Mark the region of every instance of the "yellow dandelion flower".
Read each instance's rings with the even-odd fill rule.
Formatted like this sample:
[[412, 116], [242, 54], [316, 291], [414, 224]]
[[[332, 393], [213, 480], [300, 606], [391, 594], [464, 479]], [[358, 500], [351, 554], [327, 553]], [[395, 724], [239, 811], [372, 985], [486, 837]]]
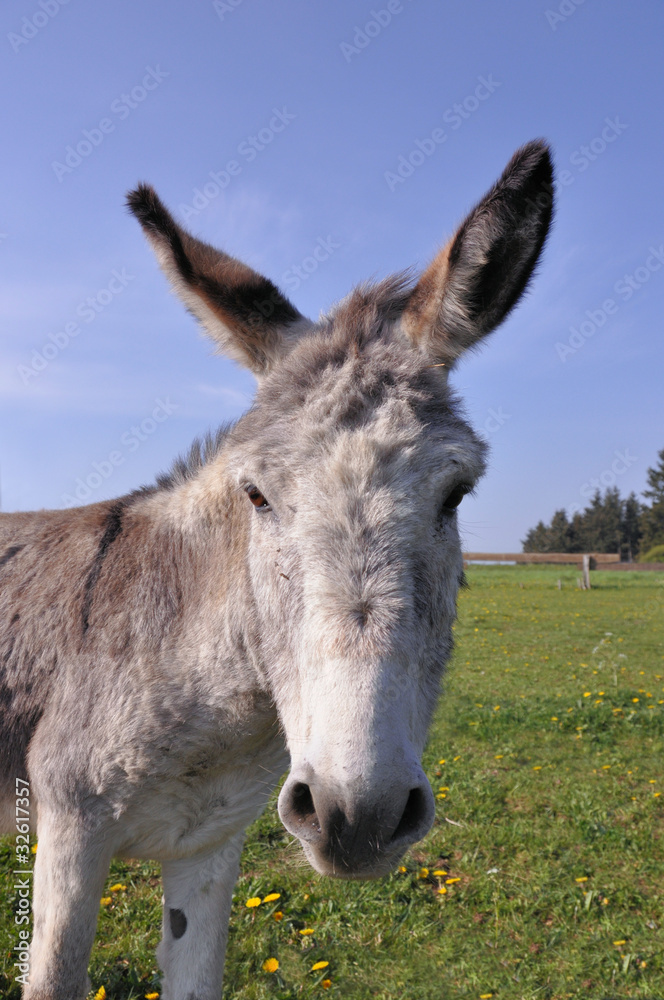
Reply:
[[437, 793], [436, 798], [440, 800], [442, 800], [446, 798], [446, 793]]
[[444, 876], [448, 874], [447, 870], [437, 869], [433, 871], [433, 875], [436, 876]]
[[607, 770], [611, 768], [611, 765], [603, 765], [602, 768]]
[[460, 877], [454, 877], [450, 878], [446, 878], [446, 884], [452, 884], [456, 882], [460, 881]]
[[284, 915], [282, 911], [276, 911], [273, 915], [274, 919], [279, 922], [283, 919]]
[[551, 716], [551, 721], [559, 721], [558, 717], [554, 716], [552, 718]]
[[447, 893], [447, 888], [444, 886], [440, 886], [437, 890], [438, 894], [442, 895]]
[[112, 901], [112, 899], [109, 895], [109, 897], [102, 897], [100, 901], [100, 905], [105, 907], [106, 906], [110, 905]]
[[533, 770], [541, 770], [542, 768], [542, 766], [540, 765], [533, 767]]
[[145, 994], [145, 1000], [158, 1000], [159, 996], [159, 992], [151, 992], [153, 993]]
[[658, 797], [662, 794], [659, 792], [654, 792], [653, 795], [653, 797]]
[[402, 873], [406, 873], [408, 871], [407, 870], [406, 866], [402, 865], [401, 864], [398, 868], [398, 871]]
[[271, 893], [262, 899], [264, 904], [270, 902], [275, 901], [280, 898], [281, 894], [279, 893]]
[[481, 994], [479, 1000], [489, 1000], [493, 997], [493, 993], [488, 993], [486, 994]]
[[606, 897], [604, 897], [601, 902], [605, 906], [609, 904], [609, 899]]
[[332, 983], [331, 979], [327, 978], [322, 980], [321, 985], [323, 989], [327, 989], [331, 987]]
[[440, 759], [438, 762], [439, 765], [445, 764], [446, 762], [446, 760], [444, 759]]
[[500, 710], [500, 705], [496, 705], [493, 710], [496, 711]]
[[455, 756], [453, 759], [453, 762], [455, 762], [461, 759], [459, 754], [459, 756]]
[[279, 963], [276, 958], [270, 957], [264, 961], [262, 966], [263, 970], [269, 973], [273, 973], [277, 971], [279, 967]]
[[438, 788], [440, 792], [445, 792], [449, 790], [449, 786], [442, 786]]
[[498, 760], [502, 759], [504, 755], [502, 754], [497, 754], [499, 755], [495, 755], [494, 759]]
[[586, 876], [582, 876], [584, 877], [578, 877], [574, 880], [578, 883], [582, 883], [588, 881], [588, 877]]
[[637, 703], [639, 702], [639, 698], [634, 697], [632, 700], [633, 703]]
[[314, 963], [311, 971], [318, 971], [323, 969], [329, 966], [329, 961], [319, 961]]
[[250, 897], [245, 904], [247, 908], [253, 908], [259, 906], [261, 903], [261, 897]]
[[36, 854], [37, 852], [38, 846], [36, 842], [31, 848], [31, 853]]
[[314, 933], [314, 930], [311, 928], [304, 928], [299, 931], [300, 935], [306, 936]]
[[583, 695], [584, 698], [590, 697], [591, 693], [592, 692], [584, 692]]
[[627, 943], [625, 939], [621, 939], [613, 942], [613, 946], [619, 947]]
[[105, 1000], [106, 996], [106, 991], [104, 986], [102, 985], [95, 994], [94, 1000]]
[[429, 869], [425, 867], [422, 867], [419, 872], [418, 875], [419, 878], [426, 878], [429, 874]]
[[128, 886], [118, 883], [117, 883], [110, 887], [109, 891], [111, 892], [126, 891], [127, 887]]

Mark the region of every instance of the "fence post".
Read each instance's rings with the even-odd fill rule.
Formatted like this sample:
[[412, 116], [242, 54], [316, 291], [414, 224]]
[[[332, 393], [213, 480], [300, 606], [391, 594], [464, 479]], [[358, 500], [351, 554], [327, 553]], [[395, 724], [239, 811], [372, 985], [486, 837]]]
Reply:
[[590, 577], [590, 554], [583, 554], [583, 579], [584, 589], [591, 590]]

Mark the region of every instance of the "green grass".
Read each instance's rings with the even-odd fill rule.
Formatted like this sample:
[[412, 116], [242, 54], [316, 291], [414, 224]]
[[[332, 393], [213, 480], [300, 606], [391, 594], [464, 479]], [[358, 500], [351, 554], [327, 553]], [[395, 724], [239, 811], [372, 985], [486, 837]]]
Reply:
[[[594, 573], [591, 592], [577, 590], [575, 569], [540, 567], [470, 567], [470, 588], [461, 593], [456, 652], [437, 712], [424, 762], [435, 791], [441, 788], [434, 830], [405, 858], [404, 869], [377, 883], [337, 883], [315, 875], [279, 822], [274, 803], [250, 830], [233, 907], [223, 1000], [318, 997], [387, 1000], [474, 1000], [489, 993], [497, 1000], [543, 1000], [664, 997], [664, 573]], [[102, 910], [90, 971], [95, 989], [104, 984], [108, 998], [127, 1000], [160, 990], [154, 955], [160, 924], [158, 865], [114, 863], [107, 885], [125, 884]], [[0, 921], [0, 996], [15, 1000], [10, 953], [14, 942], [11, 840], [2, 841]], [[280, 900], [248, 910], [245, 899], [279, 891]], [[280, 961], [278, 973], [264, 973], [261, 963], [270, 956]], [[330, 962], [322, 972], [311, 972], [312, 964]]]

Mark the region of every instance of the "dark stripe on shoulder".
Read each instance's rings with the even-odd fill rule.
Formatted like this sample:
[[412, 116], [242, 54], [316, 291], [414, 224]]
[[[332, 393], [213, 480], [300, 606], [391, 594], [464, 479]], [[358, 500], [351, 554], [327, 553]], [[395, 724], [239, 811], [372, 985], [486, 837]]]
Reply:
[[4, 554], [0, 558], [0, 567], [4, 566], [8, 562], [26, 546], [22, 544], [23, 545], [18, 545], [12, 546], [6, 550]]
[[109, 548], [122, 531], [122, 522], [125, 509], [127, 505], [126, 500], [118, 500], [111, 505], [108, 512], [105, 529], [101, 538], [98, 549], [90, 569], [84, 588], [82, 619], [83, 634], [85, 634], [89, 626], [89, 617], [92, 607], [94, 590]]

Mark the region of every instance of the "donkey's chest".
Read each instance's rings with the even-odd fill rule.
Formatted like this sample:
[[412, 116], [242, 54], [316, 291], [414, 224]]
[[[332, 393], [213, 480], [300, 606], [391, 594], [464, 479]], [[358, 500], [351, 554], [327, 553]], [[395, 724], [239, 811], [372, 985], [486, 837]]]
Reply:
[[206, 760], [198, 770], [191, 768], [183, 773], [157, 776], [146, 781], [142, 789], [125, 804], [116, 826], [117, 854], [161, 860], [183, 857], [218, 846], [243, 829], [261, 813], [288, 764], [288, 755], [280, 737], [276, 736], [255, 755], [248, 754], [243, 761], [230, 762], [223, 759], [211, 767]]

